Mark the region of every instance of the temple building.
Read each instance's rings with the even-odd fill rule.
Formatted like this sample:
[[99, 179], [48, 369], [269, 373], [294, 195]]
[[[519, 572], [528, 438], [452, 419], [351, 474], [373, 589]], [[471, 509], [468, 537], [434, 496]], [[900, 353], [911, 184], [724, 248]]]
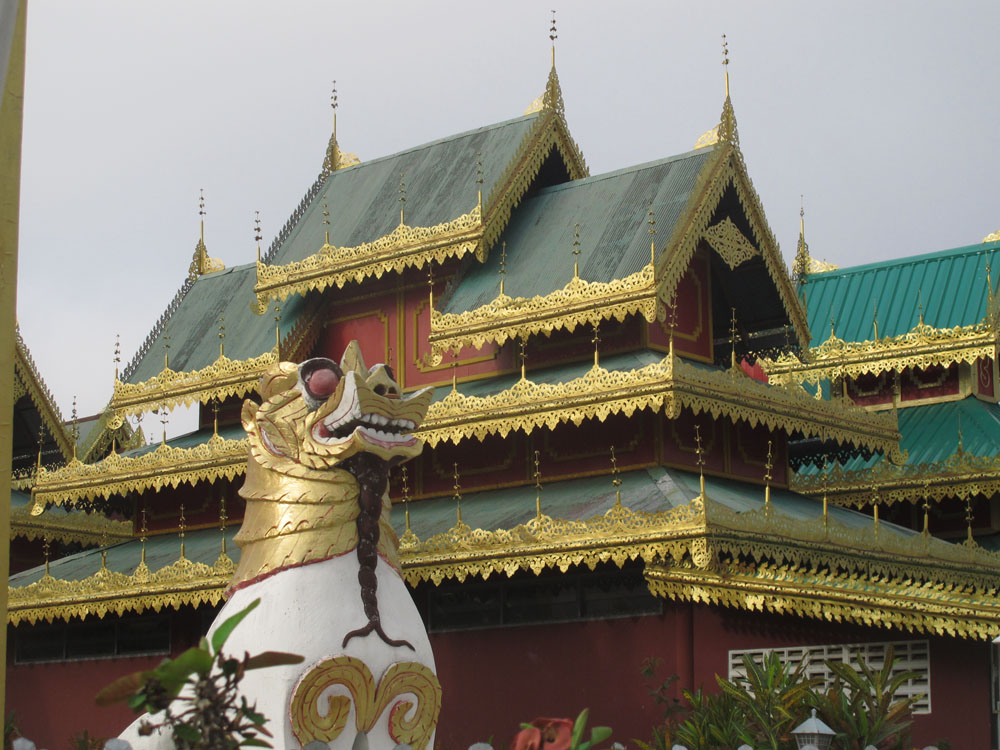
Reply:
[[[995, 747], [998, 674], [991, 640], [1000, 634], [999, 514], [998, 304], [990, 272], [1000, 241], [854, 268], [832, 269], [810, 257], [803, 230], [792, 274], [785, 264], [745, 165], [728, 90], [718, 123], [687, 152], [593, 176], [569, 129], [554, 63], [542, 94], [522, 116], [366, 162], [340, 150], [335, 125], [319, 175], [277, 236], [255, 263], [225, 268], [198, 239], [188, 277], [115, 383], [113, 399], [88, 431], [93, 449], [75, 452], [49, 397], [33, 400], [49, 431], [40, 462], [21, 458], [17, 499], [33, 523], [84, 513], [127, 534], [98, 529], [99, 544], [46, 556], [10, 578], [9, 703], [26, 735], [51, 748], [82, 728], [107, 737], [131, 721], [127, 709], [95, 709], [92, 697], [103, 685], [195, 644], [218, 608], [240, 550], [231, 542], [244, 512], [238, 493], [248, 456], [239, 410], [269, 364], [324, 355], [335, 360], [356, 339], [366, 362], [389, 364], [404, 392], [435, 385], [434, 400], [419, 431], [424, 454], [392, 473], [390, 488], [403, 571], [429, 630], [444, 694], [437, 745], [455, 749], [492, 736], [500, 743], [534, 716], [575, 716], [584, 706], [622, 742], [647, 737], [660, 715], [638, 670], [652, 656], [682, 687], [715, 689], [714, 674], [734, 675], [743, 655], [777, 651], [788, 661], [810, 659], [810, 674], [830, 678], [825, 659], [882, 663], [890, 649], [916, 677], [900, 690], [920, 697], [912, 732], [916, 746], [947, 739], [956, 747]], [[188, 435], [137, 445], [136, 419], [197, 404], [200, 428]]]

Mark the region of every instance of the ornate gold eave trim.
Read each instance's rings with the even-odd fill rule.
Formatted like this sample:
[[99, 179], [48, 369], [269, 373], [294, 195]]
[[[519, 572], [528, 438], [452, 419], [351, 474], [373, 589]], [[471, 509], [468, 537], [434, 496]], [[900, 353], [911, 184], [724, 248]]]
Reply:
[[846, 377], [855, 378], [865, 374], [877, 374], [888, 371], [901, 371], [906, 368], [924, 368], [936, 365], [946, 366], [956, 362], [972, 364], [981, 357], [997, 357], [997, 328], [985, 322], [974, 325], [940, 329], [921, 323], [907, 333], [897, 336], [857, 342], [840, 340], [833, 333], [819, 346], [808, 349], [801, 360], [793, 353], [786, 353], [773, 360], [764, 358], [759, 362], [772, 382], [804, 382], [817, 383], [822, 380]]
[[487, 305], [461, 313], [444, 314], [432, 309], [428, 340], [431, 344], [433, 361], [438, 364], [447, 350], [459, 351], [464, 345], [480, 348], [490, 341], [502, 345], [508, 340], [562, 329], [573, 331], [577, 326], [614, 318], [622, 322], [629, 314], [641, 313], [648, 322], [654, 322], [657, 312], [653, 266], [649, 265], [639, 271], [624, 278], [607, 283], [586, 281], [576, 277], [562, 288], [548, 294], [528, 298], [500, 295]]
[[176, 487], [185, 482], [193, 485], [199, 481], [213, 481], [224, 477], [230, 480], [245, 473], [249, 446], [247, 439], [230, 440], [214, 435], [204, 443], [191, 448], [178, 448], [162, 443], [150, 452], [134, 458], [114, 453], [95, 465], [74, 461], [55, 471], [41, 470], [32, 491], [33, 513], [39, 513], [49, 504], [60, 505], [83, 499], [103, 498], [151, 489], [158, 491], [166, 487]]
[[197, 402], [206, 403], [213, 399], [222, 400], [229, 397], [244, 395], [253, 389], [267, 368], [278, 360], [274, 350], [246, 360], [233, 360], [221, 354], [212, 364], [195, 371], [175, 371], [167, 367], [154, 377], [139, 383], [125, 383], [116, 379], [113, 396], [109, 405], [114, 415], [111, 426], [119, 426], [126, 417], [160, 409], [169, 409], [181, 405], [188, 406]]
[[129, 539], [133, 538], [133, 526], [131, 522], [122, 522], [111, 520], [100, 514], [79, 512], [69, 514], [49, 512], [38, 515], [31, 515], [31, 505], [11, 509], [11, 538], [22, 537], [29, 540], [48, 539], [68, 544], [77, 543], [85, 545], [105, 544], [108, 540], [113, 541]]
[[919, 502], [954, 497], [963, 500], [980, 495], [991, 496], [1000, 492], [1000, 458], [993, 456], [977, 456], [960, 449], [944, 460], [930, 463], [896, 465], [884, 459], [869, 469], [849, 471], [836, 464], [823, 475], [808, 476], [792, 475], [790, 486], [795, 492], [817, 496], [824, 492], [829, 500], [839, 505], [861, 507], [872, 503]]
[[[15, 373], [20, 376], [21, 385], [38, 410], [47, 430], [58, 446], [63, 455], [63, 460], [69, 460], [73, 453], [72, 441], [64, 426], [64, 421], [53, 397], [41, 376], [21, 335], [19, 327], [15, 327], [15, 354], [14, 363]], [[18, 378], [15, 378], [15, 389], [17, 382]]]
[[185, 605], [214, 604], [219, 602], [235, 570], [234, 562], [223, 553], [212, 566], [183, 559], [152, 573], [142, 562], [132, 574], [113, 572], [103, 568], [85, 580], [73, 581], [56, 579], [47, 574], [37, 582], [26, 586], [8, 589], [8, 620], [12, 626], [24, 622], [33, 624], [38, 621], [92, 616], [103, 617], [108, 613], [121, 615], [127, 612], [141, 612], [147, 609], [158, 611], [166, 607], [178, 608]]
[[474, 251], [481, 260], [485, 259], [482, 238], [484, 229], [481, 207], [477, 207], [453, 220], [430, 227], [412, 227], [401, 223], [390, 233], [376, 240], [353, 247], [336, 247], [325, 244], [314, 254], [302, 260], [282, 265], [268, 265], [257, 261], [257, 274], [255, 311], [262, 314], [271, 298], [283, 300], [294, 293], [303, 295], [313, 290], [321, 291], [335, 285], [338, 289], [350, 282], [360, 282], [369, 277], [381, 278], [386, 272], [399, 272], [408, 267], [422, 268], [429, 262], [441, 263], [449, 258], [460, 258]]
[[497, 434], [504, 436], [517, 429], [528, 432], [541, 427], [553, 428], [564, 422], [578, 423], [590, 417], [604, 422], [608, 415], [618, 413], [630, 414], [639, 409], [663, 409], [674, 419], [683, 407], [750, 423], [853, 444], [888, 453], [897, 452], [899, 436], [895, 417], [891, 412], [871, 413], [840, 401], [817, 401], [798, 386], [776, 387], [757, 382], [740, 373], [698, 369], [669, 353], [663, 360], [632, 371], [610, 371], [596, 365], [581, 377], [563, 383], [545, 384], [523, 379], [504, 391], [487, 397], [466, 396], [455, 390], [429, 408], [426, 419], [417, 434], [432, 447], [445, 439], [457, 444], [461, 439]]

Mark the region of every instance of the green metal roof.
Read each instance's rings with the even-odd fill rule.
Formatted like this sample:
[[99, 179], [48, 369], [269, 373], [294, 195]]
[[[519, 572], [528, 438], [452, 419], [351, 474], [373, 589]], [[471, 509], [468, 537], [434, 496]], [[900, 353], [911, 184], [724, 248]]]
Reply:
[[[666, 243], [689, 198], [697, 177], [713, 149], [706, 148], [649, 163], [542, 189], [519, 205], [499, 241], [506, 241], [505, 293], [512, 297], [530, 297], [547, 294], [561, 288], [573, 278], [574, 225], [579, 223], [579, 276], [586, 281], [610, 282], [638, 271], [650, 263], [650, 239], [647, 221], [651, 200], [655, 215], [658, 247]], [[457, 313], [483, 306], [498, 296], [500, 253], [493, 251], [486, 264], [473, 264], [444, 303], [443, 312]]]
[[[472, 210], [477, 204], [477, 160], [481, 160], [483, 181], [482, 187], [484, 202], [515, 156], [520, 145], [540, 114], [533, 114], [455, 135], [388, 156], [333, 172], [312, 199], [293, 230], [268, 261], [275, 265], [301, 260], [317, 252], [324, 242], [324, 231], [329, 229], [331, 245], [351, 247], [375, 240], [393, 231], [399, 224], [401, 178], [405, 183], [405, 223], [409, 226], [431, 226], [452, 220]], [[322, 212], [324, 195], [328, 206], [330, 224], [324, 226]]]
[[[176, 448], [192, 448], [207, 442], [213, 435], [213, 428], [205, 428], [168, 439], [166, 445]], [[230, 440], [240, 440], [247, 436], [241, 424], [232, 424], [218, 427], [218, 433], [220, 437]], [[125, 452], [120, 455], [133, 458], [152, 452], [161, 444], [158, 440]]]
[[809, 326], [813, 334], [812, 346], [816, 346], [829, 337], [831, 318], [834, 322], [837, 337], [847, 341], [863, 341], [873, 339], [873, 313], [877, 303], [879, 337], [902, 335], [917, 325], [921, 301], [923, 306], [925, 323], [940, 329], [979, 323], [987, 312], [986, 265], [998, 268], [997, 259], [1000, 254], [1000, 242], [991, 242], [922, 255], [808, 275], [805, 287]]
[[[942, 462], [957, 451], [959, 429], [961, 429], [963, 450], [968, 454], [986, 457], [1000, 455], [1000, 405], [985, 402], [970, 396], [962, 400], [904, 408], [898, 411], [899, 430], [901, 435], [900, 449], [908, 452], [907, 465]], [[876, 454], [868, 458], [857, 456], [845, 463], [843, 469], [852, 471], [869, 468], [884, 459]], [[807, 462], [797, 472], [803, 476], [815, 476], [822, 470]]]

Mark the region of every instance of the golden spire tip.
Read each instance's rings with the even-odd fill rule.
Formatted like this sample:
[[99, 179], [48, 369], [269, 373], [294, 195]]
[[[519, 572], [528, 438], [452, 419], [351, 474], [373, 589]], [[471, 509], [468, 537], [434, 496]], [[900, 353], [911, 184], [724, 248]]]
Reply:
[[729, 78], [728, 67], [729, 63], [728, 50], [728, 43], [726, 34], [722, 34], [723, 59], [723, 63], [725, 79], [725, 86], [726, 98], [728, 99], [730, 95]]
[[549, 31], [549, 36], [551, 43], [551, 64], [554, 69], [555, 67], [555, 42], [558, 37], [556, 22], [556, 10], [552, 8], [551, 12], [552, 16], [551, 19], [551, 23]]

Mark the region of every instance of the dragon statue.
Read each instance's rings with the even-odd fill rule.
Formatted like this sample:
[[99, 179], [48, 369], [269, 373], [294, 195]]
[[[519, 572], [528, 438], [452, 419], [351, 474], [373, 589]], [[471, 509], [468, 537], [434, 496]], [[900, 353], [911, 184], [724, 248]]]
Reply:
[[271, 366], [259, 384], [260, 404], [245, 400], [241, 419], [251, 442], [246, 478], [240, 494], [246, 501], [246, 512], [236, 540], [242, 553], [224, 605], [210, 631], [259, 597], [262, 604], [251, 612], [226, 642], [227, 653], [283, 651], [304, 655], [305, 662], [246, 673], [240, 688], [266, 717], [277, 748], [313, 747], [391, 749], [403, 744], [417, 750], [431, 747], [442, 695], [427, 634], [399, 572], [397, 539], [389, 523], [388, 468], [420, 454], [423, 444], [412, 433], [423, 419], [431, 399], [431, 388], [404, 397], [388, 365], [365, 366], [357, 341], [349, 343], [340, 363], [321, 357], [298, 364], [283, 362]]

